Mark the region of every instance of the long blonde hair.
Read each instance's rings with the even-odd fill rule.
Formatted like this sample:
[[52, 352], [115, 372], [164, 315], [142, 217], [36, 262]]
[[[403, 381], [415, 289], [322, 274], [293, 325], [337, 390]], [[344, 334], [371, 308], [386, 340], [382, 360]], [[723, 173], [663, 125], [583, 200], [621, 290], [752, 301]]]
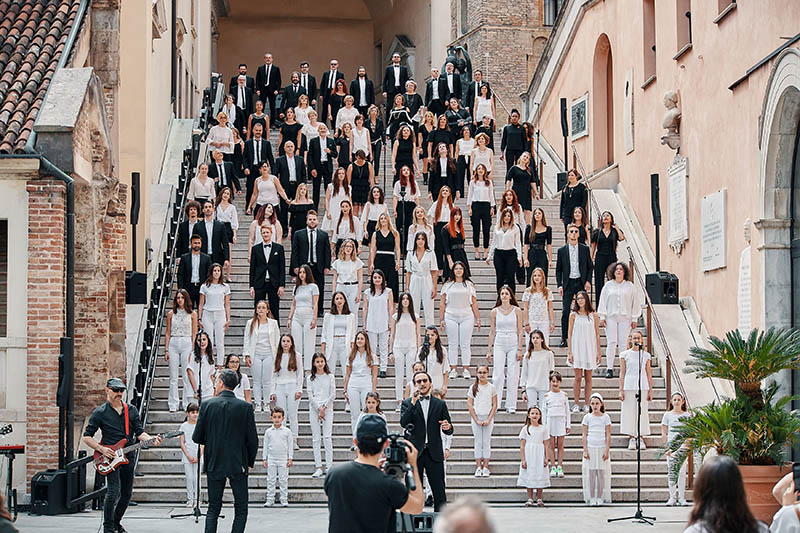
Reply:
[[[546, 277], [544, 271], [541, 267], [536, 267], [533, 271], [531, 277], [531, 281], [530, 286], [526, 289], [529, 294], [534, 294], [540, 292], [546, 297], [544, 298], [550, 299], [550, 290], [547, 286]], [[541, 274], [541, 283], [538, 287], [533, 276], [538, 272]]]
[[349, 355], [348, 362], [348, 366], [351, 366], [354, 359], [359, 350], [356, 341], [359, 335], [363, 336], [365, 340], [365, 345], [364, 350], [366, 354], [366, 359], [367, 365], [371, 368], [374, 363], [370, 345], [368, 335], [365, 330], [361, 330], [357, 332], [354, 338], [353, 345]]
[[[341, 247], [338, 255], [338, 259], [344, 261], [356, 261], [358, 258], [358, 254], [356, 245], [354, 240], [349, 238], [344, 240]], [[353, 250], [351, 254], [349, 260], [345, 255], [345, 249], [348, 244], [352, 245]]]

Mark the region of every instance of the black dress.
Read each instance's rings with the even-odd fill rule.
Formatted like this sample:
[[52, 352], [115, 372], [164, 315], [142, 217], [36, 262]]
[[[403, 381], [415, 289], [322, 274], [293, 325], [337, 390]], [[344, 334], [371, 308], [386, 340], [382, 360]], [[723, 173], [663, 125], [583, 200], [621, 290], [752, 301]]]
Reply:
[[406, 93], [404, 96], [404, 105], [408, 108], [410, 116], [413, 118], [417, 113], [420, 108], [422, 107], [423, 103], [422, 97], [419, 93], [411, 94]]
[[296, 151], [299, 151], [301, 147], [298, 144], [297, 137], [298, 139], [298, 134], [302, 129], [303, 125], [299, 123], [291, 124], [284, 123], [280, 129], [282, 135], [281, 142], [278, 149], [279, 156], [284, 155], [284, 146], [286, 142], [291, 141], [295, 144]]
[[382, 148], [383, 146], [385, 134], [385, 128], [382, 119], [377, 118], [375, 123], [372, 123], [368, 118], [365, 124], [370, 132], [370, 140], [372, 147], [373, 158], [372, 162], [373, 162], [376, 174], [380, 172], [381, 164], [380, 166]]
[[531, 230], [531, 225], [528, 225], [525, 231], [524, 240], [524, 244], [529, 245], [528, 257], [529, 265], [527, 269], [526, 285], [530, 286], [533, 270], [538, 267], [544, 271], [545, 279], [546, 284], [549, 271], [549, 264], [546, 245], [552, 245], [552, 228], [547, 226], [545, 232], [535, 232], [532, 243], [530, 238]]
[[294, 203], [288, 206], [290, 217], [290, 226], [293, 232], [295, 232], [306, 227], [306, 220], [307, 214], [314, 206], [313, 202], [306, 204], [300, 204]]
[[367, 202], [370, 188], [369, 178], [370, 170], [370, 163], [366, 162], [360, 166], [353, 162], [350, 167], [351, 171], [351, 179], [350, 183], [352, 190], [352, 199], [353, 203], [362, 205]]
[[512, 182], [511, 189], [516, 193], [518, 202], [524, 211], [530, 211], [532, 208], [532, 198], [531, 200], [533, 178], [531, 174], [514, 164], [508, 172], [506, 178], [506, 182]]
[[395, 299], [397, 299], [398, 291], [398, 274], [396, 269], [395, 244], [395, 235], [391, 231], [385, 236], [379, 230], [374, 233], [376, 241], [376, 252], [374, 260], [374, 269], [379, 269], [384, 273], [387, 287], [391, 288]]
[[348, 95], [341, 95], [334, 93], [329, 96], [325, 98], [326, 104], [329, 103], [331, 108], [331, 113], [329, 118], [331, 127], [335, 129], [336, 119], [338, 112], [344, 105], [344, 98]]
[[596, 304], [599, 305], [600, 295], [607, 278], [606, 273], [609, 266], [617, 261], [616, 249], [619, 239], [619, 235], [616, 229], [612, 227], [607, 237], [601, 228], [596, 230], [592, 233], [592, 238], [591, 242], [596, 244], [596, 248], [594, 265], [595, 275], [595, 286]]
[[347, 169], [350, 164], [351, 153], [350, 152], [350, 141], [345, 135], [341, 135], [335, 139], [336, 148], [338, 152], [337, 160], [338, 166]]
[[389, 120], [389, 135], [391, 140], [394, 141], [402, 124], [407, 124], [412, 126], [412, 134], [413, 130], [412, 115], [406, 107], [400, 108], [393, 108], [390, 113]]
[[464, 262], [467, 276], [471, 275], [466, 252], [464, 248], [465, 239], [463, 234], [458, 230], [455, 237], [451, 237], [448, 227], [444, 226], [440, 234], [443, 250], [445, 256], [443, 274], [446, 281], [450, 276], [450, 270], [449, 263], [446, 256], [450, 256], [454, 264], [458, 261]]
[[427, 141], [431, 146], [431, 152], [430, 150], [431, 157], [438, 157], [437, 146], [441, 143], [445, 143], [448, 147], [448, 157], [452, 154], [455, 144], [455, 138], [451, 133], [449, 129], [438, 129], [438, 128], [429, 133]]
[[234, 143], [234, 150], [232, 158], [232, 162], [234, 167], [234, 171], [237, 177], [241, 181], [245, 180], [244, 169], [243, 143]]
[[395, 167], [396, 173], [393, 182], [396, 182], [400, 174], [400, 169], [404, 166], [408, 166], [413, 172], [414, 168], [414, 146], [413, 137], [409, 137], [408, 139], [400, 139], [397, 141], [398, 145], [395, 161]]
[[579, 206], [586, 210], [588, 198], [587, 187], [582, 183], [578, 183], [573, 187], [567, 186], [562, 191], [560, 203], [560, 218], [564, 221], [565, 225], [571, 223], [574, 208]]
[[267, 115], [263, 113], [260, 118], [255, 113], [250, 115], [251, 128], [248, 132], [248, 139], [252, 137], [252, 131], [257, 123], [262, 125], [262, 137], [267, 139]]
[[429, 158], [428, 144], [430, 136], [435, 129], [434, 127], [429, 130], [425, 125], [421, 125], [419, 129], [419, 133], [421, 134], [422, 144], [422, 158]]

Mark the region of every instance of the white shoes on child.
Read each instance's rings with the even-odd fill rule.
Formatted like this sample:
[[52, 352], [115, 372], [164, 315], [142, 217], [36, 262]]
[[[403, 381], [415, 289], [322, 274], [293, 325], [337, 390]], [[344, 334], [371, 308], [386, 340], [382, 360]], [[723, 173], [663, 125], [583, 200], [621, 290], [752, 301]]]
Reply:
[[666, 502], [666, 506], [672, 507], [673, 506], [688, 506], [688, 502], [684, 499], [682, 498], [678, 500], [677, 501], [674, 497], [670, 497], [670, 499]]
[[490, 477], [491, 473], [488, 468], [483, 468], [482, 471], [482, 476], [485, 477]]
[[471, 379], [471, 374], [468, 369], [464, 368], [462, 375], [463, 378], [466, 379]]
[[490, 477], [491, 473], [488, 468], [483, 468], [477, 467], [473, 477]]
[[449, 379], [455, 379], [457, 376], [457, 371], [454, 367], [453, 369], [451, 369], [448, 375]]
[[315, 472], [310, 476], [313, 478], [320, 478], [324, 477], [324, 474], [322, 468], [319, 468], [315, 470]]
[[603, 505], [603, 500], [599, 498], [590, 499], [590, 500], [588, 504], [590, 506], [596, 506], [598, 507]]
[[[637, 438], [633, 437], [630, 437], [629, 441], [628, 450], [636, 450], [637, 448]], [[640, 447], [641, 451], [646, 449], [646, 445], [643, 438], [639, 439]]]

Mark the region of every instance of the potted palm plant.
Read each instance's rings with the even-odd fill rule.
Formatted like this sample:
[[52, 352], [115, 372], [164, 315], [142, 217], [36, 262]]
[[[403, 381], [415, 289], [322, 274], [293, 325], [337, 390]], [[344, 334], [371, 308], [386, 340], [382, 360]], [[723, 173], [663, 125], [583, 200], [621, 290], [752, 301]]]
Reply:
[[800, 331], [787, 328], [771, 328], [766, 331], [752, 330], [745, 340], [737, 329], [730, 332], [722, 339], [712, 336], [709, 341], [711, 348], [692, 347], [684, 372], [693, 373], [703, 378], [716, 378], [729, 380], [734, 383], [735, 397], [720, 400], [693, 410], [693, 416], [686, 419], [667, 449], [676, 457], [670, 475], [677, 476], [680, 466], [693, 452], [703, 456], [712, 449], [718, 454], [731, 456], [740, 466], [750, 507], [756, 517], [768, 523], [780, 505], [771, 497], [772, 486], [786, 473], [781, 471], [787, 458], [787, 447], [795, 442], [800, 431], [800, 416], [787, 408], [793, 397], [784, 394], [775, 382], [763, 388], [763, 382], [783, 370], [800, 368]]

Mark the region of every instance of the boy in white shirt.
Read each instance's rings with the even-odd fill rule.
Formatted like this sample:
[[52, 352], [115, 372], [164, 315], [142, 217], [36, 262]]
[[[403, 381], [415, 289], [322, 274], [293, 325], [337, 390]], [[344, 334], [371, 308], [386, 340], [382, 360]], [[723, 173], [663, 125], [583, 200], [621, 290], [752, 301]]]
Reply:
[[271, 418], [273, 425], [266, 430], [263, 439], [263, 465], [267, 470], [267, 491], [265, 507], [270, 507], [274, 505], [276, 481], [279, 480], [280, 500], [281, 506], [288, 507], [288, 468], [292, 466], [294, 449], [292, 431], [283, 425], [285, 411], [279, 407], [273, 407], [271, 414]]

